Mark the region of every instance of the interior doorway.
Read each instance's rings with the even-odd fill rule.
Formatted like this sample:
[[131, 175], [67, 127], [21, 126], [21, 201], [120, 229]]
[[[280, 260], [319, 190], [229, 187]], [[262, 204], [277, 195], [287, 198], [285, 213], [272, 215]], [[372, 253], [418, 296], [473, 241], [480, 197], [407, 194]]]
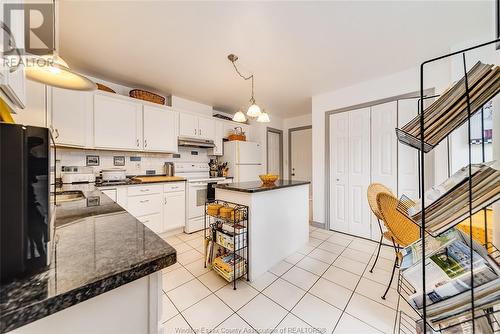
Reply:
[[[289, 149], [288, 156], [288, 175], [291, 180], [297, 180], [312, 181], [312, 126], [303, 126], [289, 129], [288, 136]], [[309, 191], [309, 206], [310, 220], [312, 220], [312, 182]]]
[[268, 127], [267, 130], [267, 155], [266, 172], [273, 174], [278, 175], [281, 180], [283, 177], [283, 132], [284, 131]]

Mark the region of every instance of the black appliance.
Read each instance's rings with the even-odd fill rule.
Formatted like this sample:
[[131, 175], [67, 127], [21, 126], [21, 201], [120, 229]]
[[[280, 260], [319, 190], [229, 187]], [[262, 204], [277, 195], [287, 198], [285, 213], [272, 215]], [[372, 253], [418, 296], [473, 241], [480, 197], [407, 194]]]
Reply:
[[51, 188], [55, 186], [55, 147], [51, 134], [47, 128], [0, 123], [0, 281], [4, 283], [23, 276], [41, 271], [49, 265], [49, 244], [53, 224], [54, 206], [50, 199]]

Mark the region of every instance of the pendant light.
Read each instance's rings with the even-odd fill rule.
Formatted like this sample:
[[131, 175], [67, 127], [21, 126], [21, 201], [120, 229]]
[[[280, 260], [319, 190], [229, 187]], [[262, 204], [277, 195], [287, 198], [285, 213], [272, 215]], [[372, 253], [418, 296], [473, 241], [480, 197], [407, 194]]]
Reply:
[[[249, 101], [249, 107], [246, 113], [248, 117], [253, 118], [259, 118], [262, 114], [261, 108], [257, 104], [254, 97], [254, 75], [247, 76], [247, 77], [242, 74], [239, 70], [236, 65], [236, 61], [238, 60], [238, 56], [233, 54], [229, 54], [228, 58], [231, 62], [237, 74], [245, 80], [251, 80], [251, 97]], [[240, 110], [234, 115], [233, 120], [236, 118], [243, 119], [239, 113], [243, 114]], [[267, 120], [269, 117], [267, 114]], [[246, 122], [246, 117], [245, 120]]]
[[238, 110], [234, 115], [232, 119], [233, 121], [242, 123], [247, 121], [245, 120], [247, 120], [244, 113], [240, 110]]
[[264, 109], [261, 114], [258, 116], [257, 121], [258, 122], [265, 123], [269, 123], [270, 121], [270, 119], [268, 114]]
[[53, 38], [55, 45], [53, 54], [41, 56], [28, 56], [28, 61], [32, 66], [25, 66], [25, 72], [28, 79], [48, 85], [56, 87], [74, 90], [91, 91], [98, 89], [95, 83], [86, 77], [71, 70], [68, 65], [57, 53], [58, 36], [56, 33], [56, 5], [55, 0], [53, 2]]

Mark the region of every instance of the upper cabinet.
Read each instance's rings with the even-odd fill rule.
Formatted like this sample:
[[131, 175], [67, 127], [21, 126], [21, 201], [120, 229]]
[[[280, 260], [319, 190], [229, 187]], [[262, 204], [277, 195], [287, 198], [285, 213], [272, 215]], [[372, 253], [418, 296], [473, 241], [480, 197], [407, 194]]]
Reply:
[[200, 117], [198, 119], [198, 124], [199, 132], [198, 134], [200, 138], [215, 140], [215, 121], [216, 120], [208, 118]]
[[179, 118], [179, 136], [193, 137], [197, 137], [198, 135], [198, 117], [187, 113], [181, 112]]
[[173, 111], [167, 110], [164, 108], [159, 108], [147, 105], [144, 105], [143, 110], [143, 131], [144, 135], [143, 146], [145, 151], [149, 151], [173, 153], [178, 151], [177, 141], [178, 125], [178, 113]]
[[99, 94], [95, 94], [94, 99], [94, 146], [97, 148], [114, 149], [135, 150], [143, 150], [142, 121], [142, 106], [140, 103], [126, 99]]
[[223, 154], [223, 148], [224, 128], [225, 124], [221, 121], [215, 121], [215, 132], [214, 141], [215, 147], [209, 151], [209, 154], [213, 155], [222, 156]]
[[54, 87], [50, 89], [51, 111], [51, 124], [50, 128], [56, 144], [80, 147], [88, 146], [89, 142], [89, 127], [92, 108], [92, 93], [56, 88]]
[[215, 140], [215, 120], [210, 118], [200, 117], [192, 114], [181, 112], [179, 118], [179, 136], [190, 137], [196, 137], [204, 139], [208, 139]]

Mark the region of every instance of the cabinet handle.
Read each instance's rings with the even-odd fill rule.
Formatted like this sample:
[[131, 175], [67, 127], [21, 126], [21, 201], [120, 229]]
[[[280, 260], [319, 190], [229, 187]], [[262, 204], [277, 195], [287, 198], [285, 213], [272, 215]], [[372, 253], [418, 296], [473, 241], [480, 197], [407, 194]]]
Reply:
[[147, 147], [147, 141], [145, 138], [144, 142], [144, 146]]
[[173, 189], [178, 189], [178, 186], [174, 186], [174, 187], [171, 188]]
[[151, 189], [142, 189], [139, 191], [143, 192], [147, 192]]
[[136, 139], [136, 144], [138, 148], [139, 146], [139, 139]]
[[167, 204], [167, 200], [165, 196], [164, 200], [164, 204]]
[[145, 203], [149, 202], [149, 200], [141, 200], [140, 203]]
[[194, 129], [195, 136], [197, 133], [197, 129]]
[[202, 133], [200, 128], [199, 131], [199, 135], [203, 134]]
[[56, 135], [55, 138], [57, 139], [59, 137], [59, 133], [57, 127], [55, 130]]

